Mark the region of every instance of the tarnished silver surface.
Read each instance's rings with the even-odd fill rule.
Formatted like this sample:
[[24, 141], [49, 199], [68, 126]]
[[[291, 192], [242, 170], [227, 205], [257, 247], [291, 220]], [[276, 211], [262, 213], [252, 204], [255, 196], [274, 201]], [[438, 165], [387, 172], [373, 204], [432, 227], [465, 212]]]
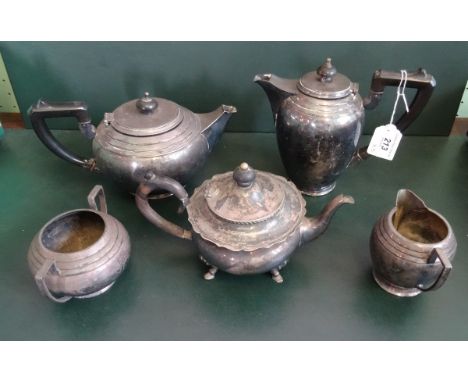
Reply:
[[[65, 302], [72, 298], [87, 298], [96, 296], [108, 290], [123, 271], [128, 261], [130, 253], [130, 241], [127, 231], [119, 221], [107, 213], [107, 209], [102, 186], [95, 186], [88, 197], [90, 209], [79, 209], [66, 212], [55, 217], [44, 226], [33, 239], [28, 252], [28, 263], [37, 285], [42, 294], [55, 302]], [[95, 200], [99, 195], [99, 208]]]
[[240, 187], [236, 182], [231, 171], [214, 177], [206, 181], [198, 188], [194, 192], [187, 206], [187, 210], [192, 230], [204, 239], [224, 248], [234, 251], [253, 251], [260, 248], [267, 248], [284, 241], [297, 230], [306, 212], [305, 207], [305, 201], [295, 186], [282, 177], [256, 170], [256, 180], [247, 187]]
[[[235, 107], [223, 105], [211, 113], [196, 114], [173, 102], [165, 99], [152, 97], [146, 92], [142, 98], [130, 101], [118, 107], [111, 113], [106, 113], [102, 122], [95, 128], [90, 122], [86, 105], [80, 102], [67, 102], [55, 103], [40, 101], [30, 109], [29, 113], [34, 128], [39, 137], [50, 150], [63, 159], [94, 171], [100, 171], [107, 175], [124, 188], [133, 193], [148, 171], [173, 178], [184, 184], [196, 170], [202, 166], [213, 147], [218, 141], [231, 115], [236, 112]], [[80, 122], [80, 128], [89, 138], [93, 139], [93, 148], [94, 158], [83, 159], [60, 145], [50, 132], [45, 121], [46, 118], [55, 118], [74, 115]]]
[[456, 238], [450, 225], [444, 217], [435, 211], [428, 208], [422, 200], [410, 190], [400, 190], [398, 193], [396, 207], [379, 219], [373, 229], [370, 241], [370, 248], [373, 265], [373, 274], [376, 281], [383, 289], [394, 295], [407, 297], [416, 296], [422, 292], [438, 289], [444, 284], [452, 268], [452, 261], [455, 255], [457, 246]]
[[[277, 138], [280, 154], [288, 176], [304, 194], [315, 196], [325, 195], [333, 190], [336, 180], [352, 161], [367, 158], [366, 148], [358, 149], [358, 142], [363, 129], [365, 108], [370, 109], [377, 106], [381, 98], [385, 86], [397, 86], [399, 73], [380, 71], [374, 73], [369, 97], [363, 100], [358, 93], [358, 85], [338, 72], [329, 58], [317, 70], [304, 75], [298, 80], [284, 79], [271, 74], [256, 75], [254, 81], [262, 87], [269, 98], [276, 128]], [[433, 77], [422, 70], [408, 74], [407, 86], [419, 89], [408, 111], [395, 123], [402, 132], [419, 115], [429, 99], [435, 84]]]
[[[152, 175], [139, 186], [136, 195], [136, 203], [139, 209], [148, 220], [166, 232], [184, 239], [193, 239], [199, 251], [201, 259], [210, 267], [204, 278], [208, 280], [213, 279], [218, 270], [238, 275], [270, 272], [275, 281], [282, 282], [282, 278], [279, 272], [297, 247], [314, 239], [325, 231], [333, 214], [341, 204], [354, 203], [353, 197], [340, 195], [334, 198], [317, 217], [306, 218], [305, 202], [294, 184], [279, 176], [255, 170], [243, 163], [233, 171], [212, 177], [195, 190], [190, 200], [182, 186], [170, 178]], [[192, 231], [186, 230], [166, 220], [149, 206], [148, 197], [156, 189], [164, 189], [176, 195], [187, 209], [188, 219], [192, 226]]]

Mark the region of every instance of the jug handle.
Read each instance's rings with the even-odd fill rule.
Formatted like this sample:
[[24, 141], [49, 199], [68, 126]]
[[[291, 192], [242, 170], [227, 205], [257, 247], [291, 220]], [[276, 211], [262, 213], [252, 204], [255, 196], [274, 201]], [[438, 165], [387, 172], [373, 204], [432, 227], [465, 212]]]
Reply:
[[38, 271], [35, 275], [35, 281], [41, 293], [47, 297], [51, 300], [58, 303], [64, 303], [70, 300], [72, 297], [68, 296], [64, 296], [59, 298], [55, 297], [49, 289], [46, 283], [45, 278], [49, 271], [54, 268], [58, 271], [58, 270], [55, 264], [55, 260], [51, 259], [46, 259], [46, 260]]
[[[107, 205], [104, 190], [102, 186], [103, 185], [97, 185], [93, 187], [93, 188], [90, 192], [87, 198], [88, 204], [90, 208], [100, 212], [107, 213]], [[99, 206], [96, 202], [97, 197], [99, 198]]]
[[33, 128], [38, 137], [48, 149], [60, 158], [73, 164], [82, 167], [90, 169], [91, 171], [96, 170], [95, 159], [86, 159], [74, 153], [63, 146], [54, 136], [51, 132], [46, 122], [47, 117], [48, 118], [75, 117], [78, 121], [79, 128], [83, 135], [89, 139], [94, 139], [96, 128], [91, 122], [86, 104], [80, 101], [60, 102], [48, 102], [40, 99], [36, 104], [31, 106], [28, 113]]
[[433, 285], [428, 288], [422, 288], [418, 286], [418, 289], [425, 291], [435, 290], [440, 288], [444, 284], [452, 270], [452, 265], [449, 259], [445, 254], [438, 251], [434, 249], [431, 254], [428, 260], [428, 264], [433, 264], [437, 258], [441, 261], [443, 268], [437, 280]]
[[189, 200], [188, 194], [182, 185], [175, 180], [166, 176], [159, 176], [150, 172], [145, 175], [146, 181], [140, 184], [136, 192], [135, 199], [137, 207], [144, 216], [148, 220], [153, 224], [164, 231], [174, 236], [184, 239], [191, 240], [192, 238], [192, 232], [181, 227], [167, 220], [160, 215], [149, 205], [148, 196], [157, 189], [168, 191], [176, 196], [181, 201], [181, 205], [177, 213], [182, 213], [186, 206]]
[[[436, 81], [432, 75], [427, 73], [425, 69], [421, 68], [413, 72], [408, 72], [406, 87], [418, 89], [409, 107], [409, 111], [404, 113], [395, 124], [398, 129], [403, 132], [415, 121], [427, 104], [431, 96], [436, 85]], [[384, 92], [385, 87], [398, 87], [401, 80], [401, 73], [397, 72], [381, 70], [377, 70], [374, 74], [372, 80], [369, 95], [363, 99], [364, 108], [371, 110], [378, 106]], [[366, 159], [370, 156], [367, 152], [368, 146], [358, 148], [354, 156], [353, 161]]]

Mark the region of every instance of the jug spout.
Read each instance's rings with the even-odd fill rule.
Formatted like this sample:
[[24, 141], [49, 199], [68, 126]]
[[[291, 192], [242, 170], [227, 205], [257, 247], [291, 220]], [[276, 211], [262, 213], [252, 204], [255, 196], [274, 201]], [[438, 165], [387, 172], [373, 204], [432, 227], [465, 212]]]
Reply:
[[300, 228], [301, 238], [301, 244], [303, 244], [312, 240], [313, 240], [322, 234], [327, 228], [330, 222], [332, 217], [336, 211], [339, 207], [345, 204], [354, 204], [354, 200], [353, 197], [346, 195], [338, 195], [328, 203], [317, 217], [313, 217], [311, 218], [305, 217], [302, 223]]
[[237, 109], [233, 106], [221, 105], [220, 107], [210, 113], [198, 114], [201, 123], [202, 129], [202, 133], [207, 140], [210, 152], [219, 140], [224, 130], [224, 129], [232, 114], [237, 112]]
[[297, 86], [297, 80], [285, 79], [272, 74], [257, 74], [254, 78], [254, 82], [259, 84], [263, 88], [269, 99], [274, 118], [276, 122], [276, 117], [280, 107], [281, 103], [290, 96], [298, 93]]
[[417, 211], [421, 212], [429, 210], [428, 209], [424, 201], [418, 197], [415, 193], [408, 189], [400, 189], [397, 194], [396, 203], [396, 210], [394, 219], [393, 223], [396, 229], [399, 229], [401, 223], [405, 217], [413, 211]]

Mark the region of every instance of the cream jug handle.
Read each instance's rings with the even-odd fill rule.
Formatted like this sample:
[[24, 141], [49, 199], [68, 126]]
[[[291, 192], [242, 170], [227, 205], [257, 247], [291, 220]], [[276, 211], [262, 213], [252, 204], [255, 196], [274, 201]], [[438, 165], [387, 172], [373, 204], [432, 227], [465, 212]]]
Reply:
[[442, 264], [443, 268], [437, 280], [433, 285], [428, 288], [422, 289], [424, 288], [417, 287], [423, 291], [427, 291], [439, 289], [443, 285], [447, 279], [452, 269], [452, 265], [448, 257], [444, 254], [434, 249], [429, 257], [428, 264], [433, 264], [436, 260], [438, 258]]
[[53, 268], [57, 269], [55, 264], [55, 260], [51, 259], [46, 259], [46, 260], [38, 271], [35, 275], [35, 281], [41, 293], [47, 297], [51, 300], [58, 303], [64, 303], [70, 300], [73, 297], [67, 296], [58, 298], [53, 295], [49, 289], [46, 283], [45, 279], [47, 275]]
[[[97, 185], [93, 187], [93, 188], [90, 192], [87, 198], [88, 202], [90, 208], [100, 212], [107, 213], [107, 207], [105, 195], [102, 185]], [[96, 198], [99, 198], [99, 207], [96, 202]]]
[[149, 205], [148, 196], [157, 189], [160, 189], [168, 191], [176, 196], [181, 202], [181, 206], [178, 212], [181, 213], [185, 208], [189, 200], [188, 194], [182, 185], [174, 179], [164, 176], [156, 175], [150, 172], [145, 175], [146, 181], [140, 184], [136, 192], [135, 199], [137, 207], [140, 211], [151, 223], [168, 233], [179, 238], [191, 240], [192, 236], [191, 231], [186, 230], [179, 226], [167, 220], [160, 215]]

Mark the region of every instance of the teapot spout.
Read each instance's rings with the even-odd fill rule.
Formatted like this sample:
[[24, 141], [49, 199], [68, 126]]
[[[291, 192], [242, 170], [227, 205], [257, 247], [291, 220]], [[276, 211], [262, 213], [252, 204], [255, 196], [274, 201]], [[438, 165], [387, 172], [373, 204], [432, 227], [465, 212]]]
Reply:
[[233, 106], [221, 105], [219, 108], [209, 113], [198, 114], [202, 127], [202, 133], [207, 140], [210, 152], [219, 140], [232, 114], [237, 112], [237, 109]]
[[260, 85], [264, 90], [267, 95], [271, 105], [271, 107], [275, 121], [276, 123], [276, 117], [280, 107], [281, 103], [290, 96], [298, 93], [297, 86], [297, 80], [285, 79], [272, 74], [257, 74], [254, 78], [254, 82]]
[[308, 242], [315, 239], [323, 233], [327, 228], [330, 222], [332, 217], [336, 211], [339, 207], [345, 204], [354, 204], [354, 200], [353, 197], [345, 195], [338, 195], [328, 203], [317, 217], [313, 217], [311, 218], [305, 217], [302, 223], [300, 228], [301, 238], [301, 244]]

